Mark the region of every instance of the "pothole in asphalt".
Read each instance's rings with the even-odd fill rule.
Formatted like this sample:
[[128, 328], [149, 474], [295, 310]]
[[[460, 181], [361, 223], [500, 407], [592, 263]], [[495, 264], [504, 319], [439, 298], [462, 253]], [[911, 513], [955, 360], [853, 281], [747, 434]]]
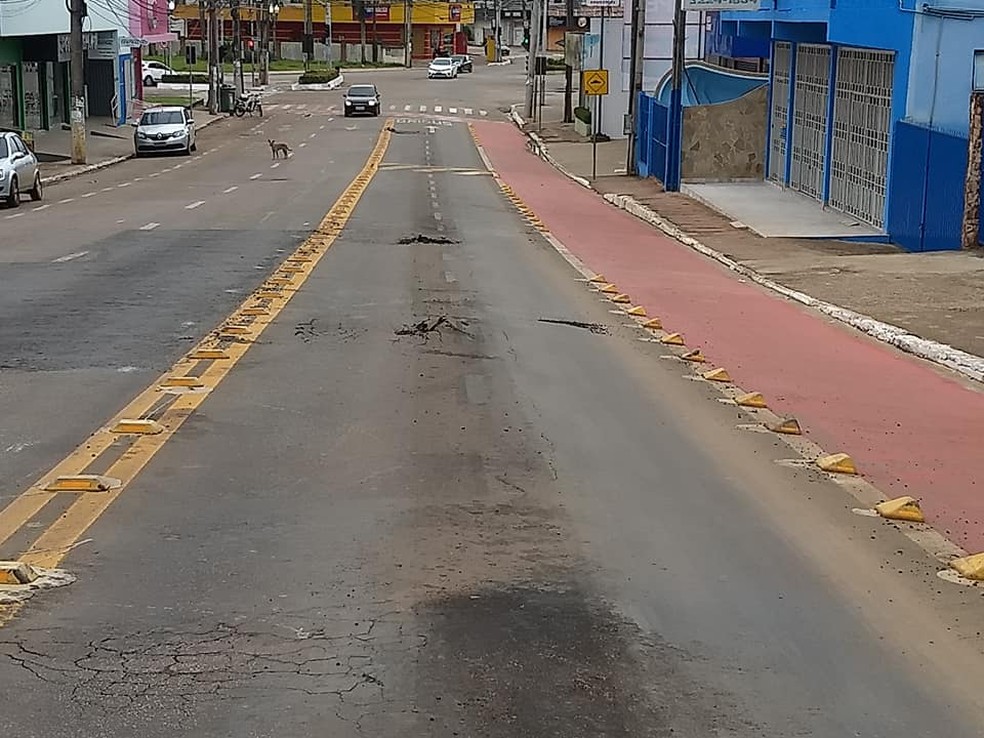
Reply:
[[418, 135], [422, 133], [421, 131], [417, 130], [401, 130], [394, 127], [388, 127], [386, 130], [394, 134], [401, 135]]
[[431, 335], [441, 335], [445, 329], [464, 335], [470, 338], [474, 337], [467, 330], [468, 322], [443, 315], [436, 318], [429, 318], [407, 325], [395, 330], [394, 334], [399, 337], [406, 336], [416, 336], [428, 340]]
[[424, 234], [416, 234], [418, 235], [403, 237], [397, 243], [401, 245], [420, 244], [451, 245], [459, 243], [459, 241], [443, 236], [432, 236]]
[[539, 318], [538, 322], [548, 324], [568, 326], [590, 331], [591, 333], [600, 334], [609, 334], [609, 329], [605, 326], [600, 324], [581, 321], [562, 319]]

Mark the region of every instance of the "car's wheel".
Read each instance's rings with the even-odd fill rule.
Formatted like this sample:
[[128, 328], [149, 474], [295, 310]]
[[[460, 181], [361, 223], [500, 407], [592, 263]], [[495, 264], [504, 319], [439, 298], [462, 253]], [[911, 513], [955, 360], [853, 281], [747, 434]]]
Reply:
[[156, 86], [155, 79], [150, 75], [146, 75], [143, 81], [144, 86], [151, 87]]
[[42, 200], [43, 196], [43, 186], [40, 172], [36, 172], [34, 183], [32, 190], [30, 192], [31, 199], [36, 202]]
[[19, 206], [20, 202], [20, 194], [18, 182], [16, 176], [12, 176], [9, 188], [7, 200], [7, 206], [11, 208], [15, 208]]

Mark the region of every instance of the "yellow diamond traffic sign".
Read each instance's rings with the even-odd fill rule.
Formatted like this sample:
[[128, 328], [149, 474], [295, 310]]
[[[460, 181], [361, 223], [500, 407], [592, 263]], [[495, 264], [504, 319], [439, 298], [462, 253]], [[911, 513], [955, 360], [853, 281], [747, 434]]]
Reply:
[[586, 95], [593, 96], [608, 95], [608, 69], [593, 69], [582, 71], [582, 88]]

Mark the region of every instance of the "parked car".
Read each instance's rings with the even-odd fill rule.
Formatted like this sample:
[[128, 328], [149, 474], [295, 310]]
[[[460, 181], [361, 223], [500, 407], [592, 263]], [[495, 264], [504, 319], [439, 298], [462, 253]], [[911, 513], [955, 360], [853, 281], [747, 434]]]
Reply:
[[28, 191], [33, 201], [40, 201], [43, 196], [43, 188], [39, 164], [37, 159], [18, 134], [11, 132], [0, 132], [0, 197], [8, 207], [19, 207], [22, 192]]
[[441, 78], [452, 79], [458, 77], [458, 68], [454, 61], [449, 57], [439, 57], [432, 60], [428, 67], [428, 78], [432, 79], [437, 78]]
[[142, 71], [143, 85], [151, 87], [156, 86], [160, 84], [163, 76], [175, 74], [175, 71], [161, 62], [152, 60], [150, 61], [144, 61], [142, 65]]
[[451, 57], [457, 66], [459, 73], [469, 73], [473, 72], [473, 64], [471, 59], [468, 55], [462, 54], [458, 54]]
[[345, 94], [343, 104], [345, 117], [349, 117], [358, 113], [363, 113], [375, 116], [380, 116], [380, 96], [375, 84], [357, 84], [349, 87]]
[[188, 155], [197, 150], [194, 120], [190, 109], [177, 106], [160, 106], [145, 110], [139, 121], [134, 123], [134, 148], [136, 156], [141, 156], [149, 152], [162, 151], [181, 151]]

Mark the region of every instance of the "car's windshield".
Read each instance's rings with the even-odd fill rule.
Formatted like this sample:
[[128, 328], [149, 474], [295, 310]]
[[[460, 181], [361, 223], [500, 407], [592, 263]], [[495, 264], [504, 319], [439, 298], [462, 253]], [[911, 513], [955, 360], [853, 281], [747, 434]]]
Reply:
[[452, 59], [448, 58], [442, 58], [438, 58], [434, 60], [433, 64], [436, 66], [447, 66], [453, 64]]
[[374, 97], [376, 92], [374, 87], [366, 85], [354, 86], [349, 89], [348, 95], [351, 97]]
[[149, 126], [175, 124], [182, 124], [184, 120], [182, 112], [178, 111], [148, 111], [142, 116], [141, 123], [142, 126]]
[[0, 159], [8, 157], [9, 153], [8, 145], [6, 138], [0, 138]]

